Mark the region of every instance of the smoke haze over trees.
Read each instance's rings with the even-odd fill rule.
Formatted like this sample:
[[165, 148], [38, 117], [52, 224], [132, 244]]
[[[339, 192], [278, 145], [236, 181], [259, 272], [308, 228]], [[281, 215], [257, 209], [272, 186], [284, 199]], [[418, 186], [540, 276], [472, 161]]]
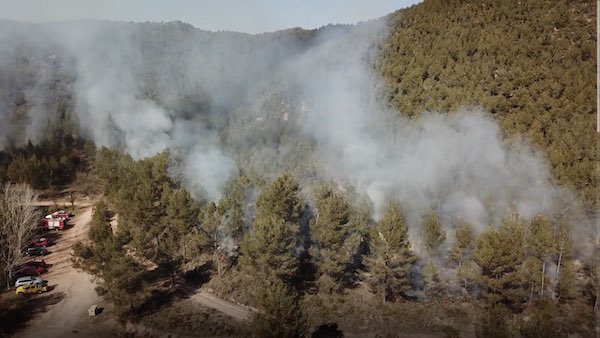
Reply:
[[[594, 73], [589, 1], [525, 2], [521, 5], [464, 1], [452, 8], [443, 1], [431, 0], [381, 19], [350, 26], [328, 26], [315, 30], [294, 29], [257, 35], [206, 32], [180, 22], [139, 24], [89, 21], [39, 24], [0, 22], [0, 120], [0, 180], [26, 182], [41, 188], [64, 184], [77, 169], [90, 167], [110, 208], [120, 214], [119, 230], [99, 243], [77, 249], [94, 264], [107, 260], [116, 272], [128, 265], [141, 276], [145, 274], [136, 259], [122, 257], [128, 250], [176, 274], [212, 261], [227, 287], [249, 277], [270, 283], [269, 295], [278, 295], [295, 307], [321, 301], [301, 294], [315, 289], [331, 298], [363, 283], [384, 304], [402, 299], [435, 299], [453, 295], [505, 306], [516, 313], [548, 298], [561, 302], [597, 299], [599, 292], [584, 294], [577, 276], [590, 261], [597, 217], [593, 166], [597, 139], [588, 123], [595, 112], [592, 99], [593, 85], [583, 74]], [[481, 320], [489, 324], [505, 313], [490, 304]], [[95, 232], [109, 231], [105, 215], [98, 215], [93, 223]], [[109, 286], [116, 276], [97, 270]], [[275, 300], [262, 306], [278, 314]], [[130, 308], [143, 300], [127, 299]], [[37, 171], [51, 173], [39, 181]], [[252, 303], [252, 294], [239, 297]], [[120, 299], [119, 289], [108, 295]]]

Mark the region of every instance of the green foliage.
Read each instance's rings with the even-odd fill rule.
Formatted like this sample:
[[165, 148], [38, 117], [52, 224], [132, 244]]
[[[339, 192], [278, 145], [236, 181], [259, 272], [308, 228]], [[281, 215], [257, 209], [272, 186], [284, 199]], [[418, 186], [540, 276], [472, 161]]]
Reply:
[[521, 266], [526, 257], [525, 246], [525, 225], [516, 212], [504, 218], [501, 228], [497, 230], [489, 229], [480, 234], [477, 240], [477, 245], [473, 254], [474, 260], [481, 268], [481, 283], [483, 295], [489, 303], [501, 302], [517, 308], [526, 300], [527, 292], [524, 285], [525, 279]]
[[96, 275], [99, 279], [98, 291], [111, 302], [119, 307], [124, 313], [132, 310], [141, 305], [145, 298], [146, 291], [143, 277], [146, 272], [144, 266], [131, 256], [127, 251], [119, 237], [114, 235], [111, 226], [108, 222], [108, 210], [104, 202], [99, 202], [95, 207], [89, 233], [90, 245], [79, 244], [74, 247], [74, 257], [75, 265]]
[[455, 233], [454, 240], [450, 249], [448, 253], [448, 259], [451, 263], [456, 264], [462, 263], [465, 258], [470, 252], [473, 249], [475, 241], [474, 240], [474, 236], [472, 226], [466, 222], [462, 220], [458, 222]]
[[563, 261], [559, 271], [558, 283], [556, 287], [557, 295], [558, 299], [562, 302], [578, 299], [581, 295], [581, 288], [577, 279], [577, 273], [575, 264], [573, 260], [567, 260]]
[[412, 289], [410, 275], [413, 265], [416, 261], [416, 256], [412, 253], [411, 246], [408, 235], [408, 228], [405, 222], [400, 205], [396, 202], [389, 202], [379, 223], [379, 227], [372, 232], [370, 243], [370, 253], [365, 259], [365, 265], [368, 272], [367, 282], [380, 293], [384, 302], [389, 299], [393, 299], [398, 295], [402, 295]]
[[567, 336], [566, 334], [562, 333], [558, 322], [560, 315], [559, 311], [555, 303], [547, 300], [537, 301], [533, 308], [533, 309], [527, 321], [521, 324], [520, 330], [521, 334], [524, 338], [534, 338], [541, 337], [558, 338]]
[[530, 223], [529, 227], [528, 244], [531, 254], [543, 261], [547, 261], [556, 251], [556, 238], [552, 224], [547, 219], [540, 215], [536, 215]]
[[201, 205], [168, 174], [170, 162], [169, 154], [165, 151], [153, 157], [135, 161], [130, 156], [102, 147], [98, 152], [94, 166], [94, 171], [101, 183], [103, 193], [119, 215], [119, 229], [130, 241], [137, 253], [158, 264], [173, 265], [185, 263], [191, 260], [199, 253], [203, 234], [198, 231], [198, 217]]
[[523, 0], [517, 5], [509, 1], [468, 1], [450, 2], [439, 0], [427, 0], [420, 4], [397, 12], [389, 16], [389, 35], [380, 47], [382, 56], [375, 62], [387, 85], [383, 96], [390, 106], [411, 117], [425, 111], [451, 112], [466, 106], [481, 106], [499, 121], [504, 135], [511, 137], [523, 135], [547, 156], [553, 176], [561, 183], [579, 194], [589, 210], [593, 210], [598, 182], [594, 169], [597, 156], [597, 135], [592, 127], [595, 123], [595, 79], [586, 74], [596, 74], [595, 35], [596, 7], [592, 1], [548, 1]]
[[237, 242], [240, 240], [245, 230], [245, 209], [248, 207], [247, 202], [249, 192], [254, 188], [247, 176], [241, 176], [236, 179], [231, 181], [226, 190], [218, 205], [218, 210], [219, 214], [223, 219], [225, 226], [224, 233], [232, 238]]
[[353, 249], [356, 247], [356, 243], [352, 243], [352, 236], [355, 232], [354, 224], [351, 221], [351, 208], [343, 196], [334, 192], [327, 186], [323, 185], [315, 188], [316, 211], [316, 215], [311, 221], [310, 226], [311, 236], [313, 243], [310, 249], [310, 253], [317, 267], [320, 279], [326, 276], [331, 279], [334, 283], [342, 283], [346, 278], [346, 269], [352, 258]]
[[424, 290], [426, 295], [430, 297], [433, 296], [437, 296], [442, 290], [439, 277], [436, 266], [432, 260], [428, 260], [422, 272]]
[[242, 243], [240, 263], [249, 274], [272, 281], [282, 280], [288, 284], [296, 276], [298, 267], [298, 259], [294, 254], [293, 250], [298, 243], [300, 213], [303, 208], [299, 194], [299, 186], [295, 179], [288, 174], [284, 174], [278, 178], [260, 194], [256, 202], [257, 213], [253, 223], [253, 228]]
[[509, 338], [514, 336], [507, 324], [510, 313], [505, 307], [500, 304], [495, 304], [483, 310], [476, 329], [476, 336], [479, 338]]
[[474, 261], [470, 260], [466, 260], [460, 264], [457, 268], [456, 272], [456, 276], [461, 287], [464, 293], [468, 294], [474, 292], [478, 284], [481, 280], [481, 269]]
[[56, 138], [49, 136], [34, 146], [30, 140], [25, 147], [9, 147], [0, 151], [0, 183], [9, 182], [30, 184], [34, 189], [46, 189], [52, 187], [58, 187], [72, 182], [76, 172], [87, 169], [88, 156], [84, 150], [90, 143], [79, 138], [75, 139], [70, 135], [61, 135]]
[[442, 227], [441, 223], [436, 213], [432, 211], [424, 217], [423, 222], [423, 242], [426, 250], [430, 256], [436, 256], [440, 254], [440, 247], [446, 239], [446, 234]]
[[259, 311], [253, 313], [247, 326], [247, 335], [251, 337], [264, 338], [270, 337], [275, 338], [290, 338], [303, 337], [307, 331], [307, 326], [305, 317], [299, 304], [291, 290], [287, 289], [282, 283], [276, 283], [269, 286], [261, 292], [257, 300]]

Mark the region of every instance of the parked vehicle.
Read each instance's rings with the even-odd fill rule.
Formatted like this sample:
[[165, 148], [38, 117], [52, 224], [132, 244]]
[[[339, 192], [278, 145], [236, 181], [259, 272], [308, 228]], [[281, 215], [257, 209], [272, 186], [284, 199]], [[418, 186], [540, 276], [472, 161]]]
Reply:
[[29, 247], [24, 250], [24, 254], [27, 256], [45, 256], [47, 253], [48, 255], [48, 250], [46, 248], [42, 247]]
[[18, 276], [37, 275], [44, 273], [45, 271], [46, 273], [46, 268], [42, 266], [34, 265], [27, 263], [22, 265], [21, 265], [16, 272], [17, 277]]
[[49, 246], [50, 242], [49, 242], [48, 238], [42, 237], [40, 238], [39, 238], [33, 242], [32, 243], [33, 246], [40, 247], [45, 247]]
[[47, 285], [47, 281], [42, 280], [42, 278], [38, 276], [24, 276], [26, 277], [21, 277], [16, 279], [15, 286], [17, 288], [23, 286], [27, 286], [35, 284], [42, 285]]
[[47, 264], [46, 263], [43, 259], [39, 258], [34, 258], [36, 259], [33, 259], [27, 263], [26, 264], [35, 266], [39, 266], [45, 268], [47, 268]]
[[64, 210], [59, 210], [45, 216], [46, 219], [56, 219], [67, 220], [74, 215], [69, 212]]
[[35, 284], [30, 284], [32, 285], [24, 286], [20, 286], [16, 288], [16, 294], [19, 295], [32, 294], [46, 292], [48, 291], [47, 285]]
[[40, 227], [50, 230], [60, 230], [64, 229], [65, 223], [66, 221], [62, 219], [58, 218], [59, 219], [44, 219], [40, 225]]

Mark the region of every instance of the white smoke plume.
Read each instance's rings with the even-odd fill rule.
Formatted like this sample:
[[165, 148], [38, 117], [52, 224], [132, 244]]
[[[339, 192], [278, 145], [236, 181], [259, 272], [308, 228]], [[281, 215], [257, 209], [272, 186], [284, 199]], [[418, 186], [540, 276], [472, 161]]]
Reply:
[[[397, 198], [405, 208], [411, 228], [415, 229], [422, 214], [431, 209], [437, 210], [446, 225], [455, 216], [462, 217], [480, 229], [489, 224], [496, 224], [512, 203], [525, 218], [550, 210], [555, 199], [568, 199], [570, 195], [553, 185], [545, 160], [522, 140], [504, 140], [495, 121], [481, 110], [467, 109], [452, 113], [426, 113], [412, 121], [386, 108], [377, 101], [379, 79], [372, 64], [380, 39], [385, 37], [385, 20], [381, 20], [350, 27], [328, 27], [316, 32], [281, 32], [255, 36], [233, 33], [207, 33], [179, 23], [163, 24], [133, 24], [98, 22], [85, 22], [28, 26], [6, 23], [0, 38], [0, 67], [9, 67], [8, 60], [23, 40], [33, 41], [24, 31], [35, 32], [45, 49], [62, 54], [62, 64], [73, 72], [72, 89], [79, 126], [99, 145], [121, 147], [138, 159], [168, 149], [183, 160], [183, 173], [189, 184], [201, 186], [210, 200], [218, 199], [226, 182], [239, 169], [261, 172], [266, 176], [313, 159], [319, 174], [355, 186], [370, 197], [379, 213], [386, 199]], [[29, 111], [31, 121], [43, 121], [41, 104], [33, 101], [35, 108]], [[307, 149], [315, 155], [303, 157], [295, 149]], [[0, 141], [9, 134], [3, 125], [0, 129]], [[44, 89], [34, 85], [30, 91], [38, 92]], [[42, 59], [49, 56], [40, 52], [34, 56]]]

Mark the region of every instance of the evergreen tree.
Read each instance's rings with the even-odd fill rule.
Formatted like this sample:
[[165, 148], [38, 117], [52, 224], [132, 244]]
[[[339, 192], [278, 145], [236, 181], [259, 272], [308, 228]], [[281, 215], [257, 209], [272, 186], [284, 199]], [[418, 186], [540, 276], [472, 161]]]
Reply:
[[281, 282], [277, 282], [265, 288], [259, 295], [258, 300], [258, 311], [254, 312], [247, 325], [247, 336], [259, 338], [297, 338], [305, 336], [307, 329], [306, 319], [299, 304], [291, 290], [287, 289]]
[[481, 317], [476, 328], [476, 337], [481, 338], [509, 338], [514, 336], [511, 332], [507, 324], [510, 314], [505, 307], [500, 304], [494, 304], [489, 306], [482, 312]]
[[348, 254], [344, 249], [344, 244], [353, 232], [350, 221], [351, 213], [351, 208], [342, 196], [332, 191], [329, 187], [322, 186], [315, 189], [317, 214], [311, 221], [310, 227], [313, 244], [309, 250], [317, 266], [319, 277], [327, 277], [334, 283], [340, 283], [344, 277], [346, 266], [351, 259]]
[[396, 201], [388, 203], [379, 224], [378, 228], [373, 231], [370, 242], [370, 253], [365, 259], [365, 265], [368, 272], [366, 280], [381, 296], [384, 303], [389, 299], [394, 299], [397, 295], [401, 295], [412, 289], [410, 278], [410, 274], [413, 266], [416, 260], [416, 256], [411, 252], [411, 246], [408, 235], [408, 228], [405, 222], [400, 205]]
[[469, 293], [474, 291], [477, 284], [481, 279], [481, 270], [479, 266], [472, 260], [465, 260], [461, 265], [457, 267], [456, 274], [459, 284], [465, 294], [469, 294]]
[[433, 261], [429, 259], [422, 271], [423, 283], [424, 290], [426, 295], [430, 297], [438, 295], [441, 290], [440, 280], [438, 274], [437, 269]]
[[559, 278], [561, 270], [563, 266], [566, 262], [572, 258], [573, 250], [573, 242], [570, 231], [570, 223], [567, 217], [563, 217], [559, 223], [558, 229], [556, 233], [556, 239], [557, 247], [556, 245], [557, 257], [557, 266], [556, 277]]
[[563, 302], [576, 299], [580, 297], [581, 291], [577, 278], [577, 274], [575, 262], [569, 259], [570, 260], [564, 260], [561, 267], [558, 279], [557, 288], [557, 297], [559, 301]]
[[269, 280], [276, 280], [280, 279], [288, 283], [296, 276], [298, 265], [298, 260], [293, 251], [297, 245], [298, 239], [300, 213], [302, 206], [299, 194], [299, 188], [296, 180], [287, 174], [283, 174], [261, 193], [257, 201], [257, 213], [253, 223], [253, 228], [242, 244], [240, 262], [250, 274], [256, 274], [261, 278]]
[[458, 222], [455, 233], [454, 240], [450, 249], [448, 253], [448, 260], [454, 264], [461, 265], [461, 264], [465, 258], [470, 252], [474, 246], [474, 236], [473, 231], [471, 225], [462, 220]]
[[430, 256], [435, 256], [439, 255], [440, 251], [440, 247], [446, 239], [446, 234], [442, 227], [441, 223], [436, 213], [432, 211], [424, 217], [423, 222], [423, 242], [426, 250]]
[[188, 191], [181, 189], [174, 190], [167, 186], [163, 191], [161, 204], [165, 205], [165, 215], [162, 219], [163, 232], [159, 237], [161, 238], [159, 250], [164, 260], [175, 262], [184, 263], [192, 258], [191, 252], [197, 252], [197, 248], [193, 247], [195, 242], [194, 238], [197, 234], [196, 229], [199, 207], [196, 202], [192, 199]]
[[530, 223], [529, 227], [528, 242], [529, 249], [531, 253], [541, 264], [540, 280], [539, 281], [539, 296], [543, 297], [545, 287], [546, 273], [546, 265], [556, 251], [555, 239], [556, 239], [551, 223], [545, 218], [538, 214]]
[[557, 308], [556, 304], [547, 300], [543, 300], [536, 302], [532, 309], [532, 312], [528, 321], [523, 323], [520, 328], [521, 335], [525, 338], [532, 338], [545, 337], [554, 338], [565, 337], [566, 335], [562, 333], [560, 327], [557, 322], [560, 317], [559, 309]]
[[525, 288], [525, 279], [521, 266], [526, 257], [524, 245], [525, 233], [525, 225], [516, 212], [505, 218], [499, 230], [490, 229], [480, 234], [477, 240], [477, 245], [473, 254], [474, 260], [481, 268], [482, 272], [481, 284], [483, 296], [491, 303], [501, 302], [514, 307], [520, 306], [527, 298], [527, 292]]

